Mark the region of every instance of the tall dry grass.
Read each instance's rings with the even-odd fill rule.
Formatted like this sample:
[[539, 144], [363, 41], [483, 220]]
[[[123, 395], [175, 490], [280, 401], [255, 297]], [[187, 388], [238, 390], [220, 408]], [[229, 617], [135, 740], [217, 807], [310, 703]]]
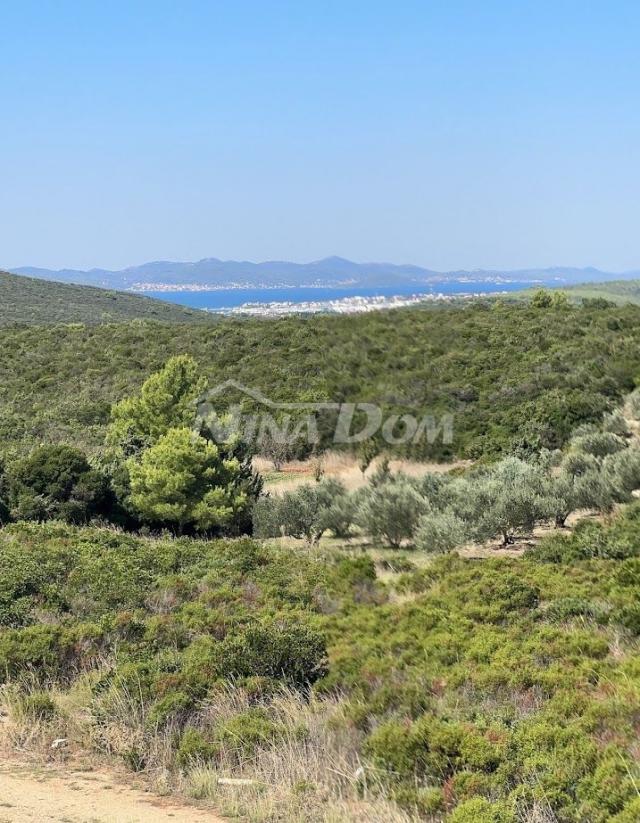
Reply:
[[[123, 686], [97, 694], [93, 686], [101, 673], [87, 672], [65, 691], [54, 686], [44, 689], [29, 681], [4, 687], [0, 691], [0, 709], [6, 718], [3, 727], [5, 744], [42, 755], [64, 758], [71, 752], [113, 757], [145, 777], [153, 789], [161, 794], [174, 793], [212, 804], [220, 814], [265, 823], [341, 823], [351, 821], [359, 823], [407, 823], [419, 819], [397, 807], [376, 770], [359, 758], [361, 735], [345, 718], [345, 701], [338, 698], [306, 698], [295, 692], [283, 690], [268, 702], [269, 717], [283, 730], [276, 739], [264, 741], [252, 754], [245, 754], [231, 739], [223, 742], [215, 762], [191, 761], [186, 768], [180, 768], [176, 759], [176, 743], [182, 728], [174, 722], [160, 728], [149, 723], [149, 708], [138, 689]], [[255, 700], [241, 688], [230, 687], [202, 705], [197, 714], [189, 719], [189, 725], [205, 733], [255, 706]], [[56, 710], [41, 717], [33, 714], [33, 695], [40, 703], [44, 694]], [[66, 742], [58, 751], [51, 748], [54, 740], [64, 738]]]
[[[260, 747], [253, 757], [238, 760], [238, 752], [231, 746], [223, 750], [215, 767], [198, 764], [183, 776], [184, 791], [193, 796], [213, 799], [221, 813], [257, 821], [319, 821], [330, 823], [341, 821], [387, 821], [401, 823], [415, 819], [397, 807], [388, 796], [375, 770], [359, 759], [359, 734], [344, 721], [344, 702], [337, 698], [306, 700], [295, 693], [283, 692], [270, 705], [270, 714], [285, 730], [283, 736]], [[235, 691], [207, 707], [207, 712], [217, 718], [229, 710], [237, 712], [248, 707], [245, 696]], [[230, 779], [243, 781], [237, 784], [224, 782]]]
[[[194, 760], [181, 769], [176, 758], [176, 743], [183, 728], [175, 722], [161, 728], [150, 724], [149, 709], [139, 689], [122, 685], [102, 693], [94, 688], [101, 672], [84, 673], [69, 689], [45, 688], [30, 680], [0, 688], [0, 711], [5, 719], [1, 725], [5, 744], [53, 759], [64, 759], [73, 753], [89, 759], [97, 753], [116, 759], [145, 778], [151, 789], [160, 794], [174, 794], [213, 806], [220, 815], [261, 823], [415, 823], [426, 818], [406, 811], [396, 805], [380, 773], [360, 757], [362, 734], [348, 720], [345, 700], [338, 697], [306, 697], [283, 689], [266, 704], [270, 717], [283, 730], [276, 739], [266, 740], [249, 755], [231, 740], [224, 739], [215, 761]], [[199, 711], [189, 718], [189, 726], [206, 734], [257, 705], [245, 690], [231, 686], [201, 705]], [[558, 823], [550, 804], [539, 800], [518, 807], [518, 823]], [[54, 739], [65, 738], [65, 747], [51, 750]], [[444, 819], [437, 814], [427, 819], [434, 823]], [[530, 708], [529, 703], [521, 709], [526, 713]]]

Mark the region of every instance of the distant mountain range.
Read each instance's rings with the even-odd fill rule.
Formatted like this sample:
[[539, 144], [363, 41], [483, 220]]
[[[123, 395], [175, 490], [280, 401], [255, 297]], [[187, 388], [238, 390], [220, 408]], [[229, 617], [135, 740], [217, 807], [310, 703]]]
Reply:
[[191, 289], [198, 290], [230, 288], [321, 287], [388, 287], [413, 285], [427, 288], [440, 281], [471, 282], [517, 282], [529, 285], [537, 283], [556, 286], [638, 277], [640, 271], [613, 274], [590, 268], [557, 267], [542, 269], [527, 269], [511, 271], [485, 270], [439, 272], [412, 265], [399, 265], [388, 263], [357, 263], [338, 257], [329, 257], [309, 263], [298, 263], [275, 261], [256, 263], [244, 261], [223, 261], [212, 257], [195, 262], [156, 261], [116, 271], [93, 269], [86, 271], [67, 269], [59, 270], [25, 267], [13, 269], [13, 273], [65, 283], [97, 286], [114, 289], [140, 291]]

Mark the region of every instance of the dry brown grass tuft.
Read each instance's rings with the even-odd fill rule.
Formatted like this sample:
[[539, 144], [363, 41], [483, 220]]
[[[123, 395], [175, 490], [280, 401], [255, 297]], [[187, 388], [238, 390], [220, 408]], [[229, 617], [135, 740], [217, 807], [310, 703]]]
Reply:
[[[58, 755], [62, 758], [72, 750], [89, 758], [93, 752], [114, 757], [142, 775], [157, 793], [182, 795], [214, 805], [221, 814], [259, 822], [334, 823], [349, 821], [368, 823], [410, 823], [415, 818], [399, 809], [387, 794], [374, 769], [359, 759], [360, 733], [345, 717], [345, 701], [339, 698], [307, 698], [295, 692], [284, 690], [268, 702], [268, 714], [282, 731], [275, 740], [265, 741], [249, 756], [231, 741], [222, 742], [216, 762], [194, 762], [184, 770], [177, 765], [175, 744], [181, 730], [177, 725], [153, 729], [142, 694], [131, 687], [112, 688], [98, 697], [91, 687], [100, 673], [83, 674], [66, 692], [53, 687], [42, 691], [33, 684], [7, 685], [0, 690], [5, 742], [15, 748], [52, 759], [51, 741], [64, 737], [68, 742]], [[205, 703], [190, 724], [205, 733], [255, 706], [255, 701], [243, 689], [230, 687]], [[35, 693], [56, 707], [47, 717], [34, 717], [30, 699]]]
[[[253, 756], [239, 759], [237, 748], [224, 745], [215, 767], [199, 763], [182, 776], [182, 790], [193, 797], [213, 799], [222, 814], [245, 817], [253, 821], [327, 821], [389, 821], [403, 823], [413, 819], [388, 800], [374, 770], [368, 768], [359, 758], [359, 733], [344, 721], [344, 701], [337, 698], [307, 700], [296, 693], [284, 691], [269, 704], [269, 714], [285, 730], [281, 737], [259, 748]], [[251, 702], [241, 690], [231, 690], [207, 706], [200, 718], [205, 727], [213, 720], [224, 720], [248, 708]]]

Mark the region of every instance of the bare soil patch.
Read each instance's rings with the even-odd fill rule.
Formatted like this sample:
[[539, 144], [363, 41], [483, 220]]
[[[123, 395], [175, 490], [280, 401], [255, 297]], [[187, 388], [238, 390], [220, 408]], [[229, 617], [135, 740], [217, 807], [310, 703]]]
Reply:
[[159, 797], [141, 787], [136, 787], [125, 782], [124, 776], [102, 766], [86, 770], [52, 764], [38, 765], [5, 752], [0, 767], [0, 823], [93, 823], [212, 823], [223, 823], [223, 819], [210, 810], [185, 805], [173, 798]]

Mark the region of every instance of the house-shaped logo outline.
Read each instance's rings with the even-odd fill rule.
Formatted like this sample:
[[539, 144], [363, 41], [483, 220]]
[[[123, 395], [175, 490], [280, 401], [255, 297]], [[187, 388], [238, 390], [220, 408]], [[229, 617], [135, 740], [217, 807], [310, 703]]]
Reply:
[[198, 407], [208, 402], [222, 394], [227, 390], [234, 389], [260, 404], [272, 409], [293, 409], [322, 410], [326, 409], [339, 410], [343, 404], [338, 402], [276, 402], [270, 399], [259, 390], [248, 387], [233, 379], [228, 379], [209, 390], [196, 401]]

